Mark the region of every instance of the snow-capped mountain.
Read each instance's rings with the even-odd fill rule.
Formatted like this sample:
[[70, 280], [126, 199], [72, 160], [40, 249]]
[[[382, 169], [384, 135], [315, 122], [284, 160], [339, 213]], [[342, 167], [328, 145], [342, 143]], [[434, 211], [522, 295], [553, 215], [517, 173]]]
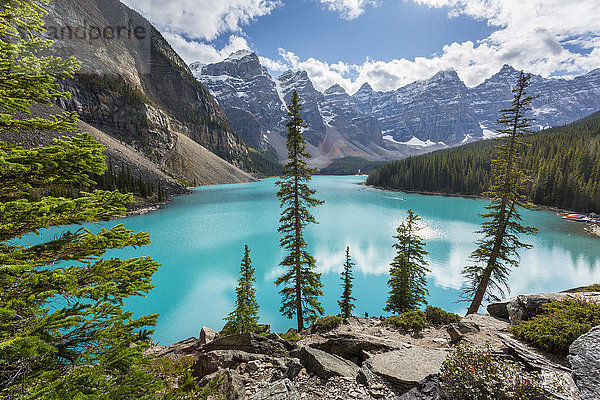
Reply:
[[[538, 75], [532, 75], [527, 94], [539, 96], [531, 102], [535, 127], [539, 129], [552, 126], [563, 125], [588, 115], [600, 109], [600, 69], [596, 69], [583, 76], [579, 76], [571, 80], [561, 79], [545, 79]], [[512, 98], [511, 89], [519, 75], [519, 71], [508, 65], [504, 65], [501, 70], [478, 86], [470, 90], [470, 99], [481, 124], [491, 129], [497, 129], [496, 122], [499, 110], [509, 108]]]
[[[285, 157], [284, 137], [287, 118], [286, 106], [294, 89], [299, 93], [302, 103], [302, 115], [308, 126], [304, 133], [318, 163], [347, 155], [358, 155], [372, 159], [391, 159], [496, 136], [496, 120], [501, 109], [509, 107], [512, 96], [511, 89], [514, 85], [519, 72], [507, 65], [480, 85], [468, 89], [454, 70], [440, 72], [429, 79], [416, 82], [392, 91], [378, 93], [367, 82], [351, 97], [340, 85], [334, 85], [322, 93], [316, 90], [305, 71], [288, 71], [276, 78], [271, 77], [266, 68], [262, 66], [256, 54], [246, 51], [238, 51], [222, 62], [205, 65], [195, 63], [189, 66], [196, 77], [215, 97], [229, 118], [233, 127], [251, 146], [264, 148], [271, 146], [279, 153], [280, 159]], [[536, 118], [535, 127], [539, 129], [568, 123], [600, 109], [600, 68], [572, 79], [548, 79], [533, 75], [528, 94], [538, 96], [533, 102], [532, 117]]]
[[315, 89], [306, 72], [306, 71], [288, 71], [277, 77], [276, 84], [282, 95], [283, 100], [285, 104], [290, 104], [292, 94], [295, 89], [301, 99], [302, 109], [301, 114], [308, 127], [303, 133], [307, 141], [315, 146], [319, 145], [325, 137], [326, 133], [326, 127], [319, 106], [324, 100], [324, 95]]
[[385, 136], [389, 136], [397, 142], [410, 142], [414, 138], [424, 142], [430, 141], [437, 143], [442, 142], [449, 145], [461, 143], [467, 137], [482, 137], [482, 132], [473, 108], [468, 99], [468, 89], [453, 70], [440, 72], [428, 80], [415, 82], [394, 91], [382, 93], [373, 92], [370, 88], [364, 86], [352, 97], [363, 113], [375, 116]]

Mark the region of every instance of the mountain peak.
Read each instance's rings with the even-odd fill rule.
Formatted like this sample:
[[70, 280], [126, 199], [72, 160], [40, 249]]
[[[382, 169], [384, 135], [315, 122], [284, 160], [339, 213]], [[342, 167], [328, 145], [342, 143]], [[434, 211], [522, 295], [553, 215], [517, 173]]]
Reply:
[[338, 94], [347, 94], [347, 93], [344, 88], [340, 85], [336, 83], [327, 89], [326, 89], [324, 93], [325, 95]]
[[363, 92], [367, 93], [372, 92], [374, 91], [371, 86], [368, 82], [366, 82], [362, 84], [358, 91], [359, 92]]
[[245, 49], [241, 50], [239, 50], [230, 54], [228, 58], [225, 60], [234, 61], [240, 60], [248, 56], [254, 56], [251, 58], [255, 58], [258, 59], [258, 58], [255, 53], [249, 50]]
[[456, 71], [452, 68], [451, 69], [439, 71], [430, 79], [434, 80], [460, 80], [460, 79]]

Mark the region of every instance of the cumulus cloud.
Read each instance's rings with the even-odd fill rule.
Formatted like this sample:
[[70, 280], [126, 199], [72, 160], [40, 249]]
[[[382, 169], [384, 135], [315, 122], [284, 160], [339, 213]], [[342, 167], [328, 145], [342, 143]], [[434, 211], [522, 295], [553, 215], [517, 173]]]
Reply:
[[321, 4], [325, 5], [329, 10], [334, 12], [339, 13], [342, 18], [348, 20], [352, 20], [357, 18], [364, 13], [367, 6], [375, 6], [377, 5], [376, 1], [372, 0], [319, 0]]
[[[581, 74], [600, 66], [600, 13], [600, 3], [596, 0], [527, 0], [411, 0], [426, 7], [446, 8], [450, 18], [463, 15], [485, 22], [495, 29], [489, 36], [477, 42], [469, 41], [444, 45], [439, 52], [428, 57], [417, 57], [413, 59], [396, 59], [387, 62], [367, 59], [361, 64], [348, 65], [341, 62], [331, 64], [312, 58], [301, 60], [290, 51], [280, 49], [281, 62], [293, 69], [305, 69], [319, 90], [324, 90], [337, 82], [350, 93], [355, 92], [366, 81], [376, 90], [392, 90], [415, 81], [429, 78], [441, 70], [454, 69], [468, 86], [475, 86], [498, 71], [506, 63], [518, 69], [548, 77], [558, 73], [567, 77]], [[360, 2], [343, 2], [338, 3], [358, 4]], [[357, 6], [357, 10], [364, 10], [364, 6]], [[330, 0], [321, 0], [325, 4], [329, 4]], [[339, 2], [331, 0], [331, 4]]]
[[247, 24], [258, 17], [270, 14], [273, 9], [280, 5], [280, 0], [171, 0], [167, 1], [159, 0], [123, 0], [124, 3], [138, 11], [148, 19], [162, 32], [168, 32], [194, 39], [212, 41], [221, 34], [229, 32], [240, 32], [243, 25]]
[[[234, 35], [229, 36], [229, 43], [220, 49], [205, 43], [186, 39], [180, 35], [167, 32], [162, 34], [173, 48], [182, 58], [185, 62], [189, 64], [196, 61], [199, 61], [205, 64], [219, 62], [228, 57], [230, 54], [239, 50], [249, 50], [250, 48], [245, 38]], [[272, 67], [272, 65], [267, 65], [268, 69]]]

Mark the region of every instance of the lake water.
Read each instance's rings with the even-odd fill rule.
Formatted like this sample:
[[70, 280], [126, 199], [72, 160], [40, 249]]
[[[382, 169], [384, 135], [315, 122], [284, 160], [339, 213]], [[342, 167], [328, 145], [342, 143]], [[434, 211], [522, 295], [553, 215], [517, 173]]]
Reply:
[[[279, 264], [285, 254], [279, 247], [278, 222], [280, 210], [273, 178], [256, 183], [199, 187], [191, 195], [178, 197], [169, 205], [153, 213], [132, 217], [103, 224], [108, 227], [123, 222], [128, 229], [150, 232], [152, 244], [139, 249], [126, 249], [108, 252], [105, 257], [131, 257], [149, 254], [163, 265], [152, 279], [155, 287], [147, 298], [137, 298], [127, 302], [127, 307], [137, 315], [160, 313], [154, 338], [165, 345], [197, 335], [203, 325], [219, 331], [223, 324], [222, 319], [234, 308], [235, 288], [244, 246], [249, 245], [256, 274], [257, 297], [260, 307], [261, 322], [271, 324], [275, 331], [285, 331], [296, 324], [279, 314], [280, 297], [273, 281], [282, 273]], [[354, 296], [357, 300], [355, 314], [386, 315], [382, 310], [386, 300], [389, 263], [395, 255], [393, 247], [395, 230], [410, 208], [422, 217], [424, 228], [421, 233], [427, 243], [430, 274], [428, 278], [429, 303], [462, 314], [468, 305], [457, 302], [463, 281], [460, 272], [474, 248], [483, 207], [489, 203], [485, 200], [387, 192], [358, 185], [366, 179], [360, 176], [315, 176], [311, 183], [325, 204], [312, 210], [320, 224], [307, 227], [306, 236], [309, 250], [314, 256], [324, 284], [322, 302], [328, 315], [338, 313], [337, 301], [341, 293], [339, 274], [347, 245], [355, 264]], [[578, 224], [564, 221], [550, 211], [523, 211], [524, 222], [540, 229], [538, 235], [527, 239], [535, 248], [521, 251], [521, 265], [510, 274], [511, 295], [562, 290], [587, 284], [600, 283], [600, 239], [586, 235]]]

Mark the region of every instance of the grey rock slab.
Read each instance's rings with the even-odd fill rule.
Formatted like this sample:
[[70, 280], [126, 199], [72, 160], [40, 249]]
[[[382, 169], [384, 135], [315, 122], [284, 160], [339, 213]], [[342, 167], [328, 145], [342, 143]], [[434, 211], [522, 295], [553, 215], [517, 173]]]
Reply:
[[445, 349], [426, 349], [415, 346], [412, 347], [376, 355], [369, 359], [365, 363], [372, 372], [386, 380], [396, 387], [401, 392], [405, 392], [416, 386], [429, 375], [439, 373], [441, 365], [448, 353]]
[[297, 357], [309, 373], [313, 373], [324, 380], [336, 376], [356, 378], [360, 368], [355, 364], [339, 356], [327, 353], [321, 350], [311, 348], [302, 345], [298, 350], [291, 352], [292, 356]]
[[426, 377], [425, 379], [418, 383], [418, 385], [401, 396], [399, 400], [443, 400], [442, 393], [439, 376], [440, 375], [434, 374]]
[[572, 375], [576, 384], [580, 390], [580, 396], [582, 400], [600, 399], [600, 326], [597, 326], [587, 333], [579, 337], [570, 345], [568, 358], [572, 367]]
[[289, 379], [285, 378], [285, 379], [280, 380], [261, 390], [252, 396], [251, 396], [249, 400], [300, 400], [300, 395], [297, 389]]
[[214, 340], [217, 336], [217, 332], [207, 327], [203, 326], [201, 329], [199, 336], [199, 342], [202, 344], [206, 344]]
[[244, 352], [271, 355], [286, 355], [288, 351], [296, 347], [275, 334], [271, 334], [266, 337], [253, 333], [238, 334], [225, 336], [220, 336], [203, 347], [203, 351], [222, 350], [239, 350]]
[[266, 356], [262, 354], [249, 353], [238, 350], [213, 350], [199, 355], [193, 366], [193, 375], [199, 378], [210, 374], [217, 371], [221, 368], [236, 368], [239, 364], [251, 361], [264, 359]]

